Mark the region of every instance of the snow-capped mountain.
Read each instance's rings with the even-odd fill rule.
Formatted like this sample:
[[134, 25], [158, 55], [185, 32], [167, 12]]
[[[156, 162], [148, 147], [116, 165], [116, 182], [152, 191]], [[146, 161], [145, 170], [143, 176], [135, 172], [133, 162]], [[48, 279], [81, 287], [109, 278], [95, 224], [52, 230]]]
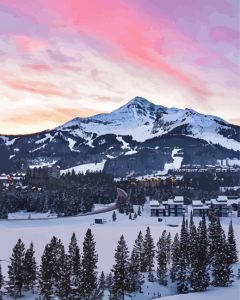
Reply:
[[96, 164], [100, 163], [104, 170], [118, 176], [123, 176], [127, 174], [145, 174], [153, 172], [160, 172], [166, 168], [166, 164], [173, 164], [171, 168], [180, 166], [178, 161], [177, 166], [173, 163], [177, 157], [181, 157], [181, 163], [216, 164], [218, 160], [228, 158], [240, 158], [240, 127], [228, 123], [222, 119], [214, 116], [201, 114], [191, 109], [168, 108], [154, 104], [141, 97], [136, 97], [125, 105], [108, 114], [101, 114], [86, 118], [76, 118], [54, 129], [35, 134], [19, 136], [0, 136], [0, 163], [2, 162], [1, 171], [25, 169], [28, 165], [56, 163], [65, 169], [79, 165]]

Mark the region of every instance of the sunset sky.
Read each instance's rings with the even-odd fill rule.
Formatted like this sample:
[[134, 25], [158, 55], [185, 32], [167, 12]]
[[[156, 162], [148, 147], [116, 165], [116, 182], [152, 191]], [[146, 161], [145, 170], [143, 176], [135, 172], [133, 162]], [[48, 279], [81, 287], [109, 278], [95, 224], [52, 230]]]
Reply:
[[0, 0], [0, 133], [9, 134], [34, 132], [54, 127], [77, 116], [87, 116], [103, 112], [110, 112], [137, 95], [144, 97], [154, 102], [168, 107], [191, 108], [207, 114], [217, 115], [235, 124], [240, 124], [239, 56], [240, 40], [239, 34], [240, 20], [239, 0]]

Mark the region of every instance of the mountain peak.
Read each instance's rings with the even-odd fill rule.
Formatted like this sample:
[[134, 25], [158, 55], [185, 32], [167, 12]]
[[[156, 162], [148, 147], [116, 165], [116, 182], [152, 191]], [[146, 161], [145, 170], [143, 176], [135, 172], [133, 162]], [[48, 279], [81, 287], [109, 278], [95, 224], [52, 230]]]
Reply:
[[153, 103], [145, 98], [138, 96], [136, 96], [128, 102], [119, 108], [113, 111], [112, 113], [127, 111], [130, 109], [130, 110], [145, 111], [150, 110], [148, 111], [153, 111], [159, 109], [166, 109], [166, 107], [159, 105]]
[[135, 97], [129, 101], [126, 105], [127, 106], [130, 104], [138, 104], [145, 105], [149, 104], [154, 105], [156, 105], [145, 98], [138, 96]]

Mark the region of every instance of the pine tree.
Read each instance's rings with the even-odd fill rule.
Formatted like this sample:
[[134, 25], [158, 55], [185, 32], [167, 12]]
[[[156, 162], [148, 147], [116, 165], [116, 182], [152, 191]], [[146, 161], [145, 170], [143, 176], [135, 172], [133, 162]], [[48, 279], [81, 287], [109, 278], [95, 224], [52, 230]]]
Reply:
[[31, 290], [34, 286], [35, 282], [37, 278], [37, 266], [34, 254], [35, 254], [33, 243], [31, 242], [29, 247], [26, 251], [23, 263], [24, 271], [24, 284], [27, 289], [31, 288]]
[[180, 243], [178, 233], [176, 233], [171, 249], [171, 253], [172, 265], [170, 272], [170, 275], [172, 282], [175, 282], [177, 277], [177, 273], [179, 264], [178, 261], [179, 257], [179, 253]]
[[194, 225], [193, 214], [192, 210], [191, 209], [190, 216], [189, 229], [189, 233], [191, 237], [191, 235], [193, 226]]
[[64, 257], [63, 263], [60, 269], [59, 279], [56, 283], [56, 290], [55, 292], [58, 297], [63, 300], [68, 300], [71, 294], [71, 265], [69, 260], [69, 256], [65, 254]]
[[4, 278], [2, 274], [1, 264], [0, 266], [0, 289], [3, 287], [4, 283]]
[[134, 214], [133, 219], [135, 220], [137, 217], [137, 213], [135, 211]]
[[189, 290], [188, 283], [188, 279], [189, 281], [188, 274], [189, 274], [188, 265], [189, 260], [188, 253], [188, 234], [186, 226], [185, 217], [183, 216], [180, 238], [179, 255], [177, 269], [177, 289], [178, 293], [182, 294], [183, 293], [188, 293], [188, 288]]
[[52, 258], [54, 263], [53, 266], [53, 274], [54, 286], [58, 286], [57, 285], [61, 277], [62, 269], [62, 267], [64, 263], [65, 257], [65, 253], [64, 246], [61, 240], [54, 237], [53, 238], [50, 243], [50, 244], [52, 251]]
[[172, 245], [171, 238], [171, 233], [169, 232], [167, 238], [166, 243], [166, 247], [167, 263], [169, 267], [171, 263], [171, 243]]
[[112, 220], [114, 223], [117, 219], [116, 212], [114, 211], [112, 215]]
[[138, 210], [138, 214], [137, 212], [138, 216], [140, 216], [142, 215], [141, 207], [139, 205]]
[[240, 202], [238, 202], [237, 209], [237, 216], [240, 217]]
[[134, 248], [131, 254], [131, 256], [129, 269], [128, 284], [128, 291], [130, 292], [141, 291], [141, 286], [143, 283], [144, 282], [142, 274], [140, 273], [139, 254]]
[[81, 262], [80, 251], [77, 241], [75, 233], [73, 233], [71, 239], [68, 250], [68, 259], [70, 267], [70, 271], [71, 291], [71, 296], [70, 294], [71, 299], [78, 299], [78, 292], [79, 282], [81, 279]]
[[167, 285], [167, 240], [166, 231], [165, 229], [162, 233], [162, 235], [159, 239], [158, 243], [157, 244], [157, 252], [156, 256], [157, 260], [157, 277], [161, 285]]
[[232, 264], [238, 262], [237, 249], [236, 242], [235, 238], [234, 233], [232, 222], [232, 220], [231, 220], [229, 225], [228, 234], [228, 241], [227, 239], [228, 244], [228, 248], [229, 250], [228, 255], [229, 263]]
[[218, 233], [214, 240], [216, 247], [213, 258], [212, 259], [212, 275], [213, 279], [212, 284], [214, 286], [219, 286], [223, 287], [225, 286], [229, 286], [231, 282], [232, 270], [231, 265], [229, 262], [228, 255], [225, 254], [229, 252], [228, 244], [226, 240], [225, 234], [221, 226], [219, 218], [216, 225], [216, 226]]
[[196, 236], [196, 239], [191, 241], [193, 250], [192, 252], [191, 261], [191, 269], [190, 280], [191, 286], [194, 291], [202, 291], [206, 290], [209, 285], [210, 279], [207, 269], [208, 267], [208, 259], [207, 250], [208, 246], [207, 233], [207, 229], [206, 225], [205, 214], [204, 215], [203, 213], [202, 220], [199, 224], [197, 235], [195, 233], [195, 227], [193, 224], [192, 232], [193, 236]]
[[220, 228], [218, 225], [220, 222], [219, 217], [218, 217], [214, 214], [213, 213], [209, 219], [210, 221], [208, 228], [208, 260], [211, 265], [214, 256], [217, 250], [217, 246], [215, 242], [216, 235], [220, 234], [221, 232]]
[[155, 248], [153, 239], [151, 235], [150, 229], [151, 228], [147, 227], [143, 245], [144, 245], [144, 263], [146, 268], [146, 272], [148, 272], [148, 279], [151, 283], [154, 280], [153, 275], [154, 260], [155, 252]]
[[129, 219], [132, 220], [132, 215], [133, 214], [129, 213]]
[[53, 267], [54, 263], [52, 255], [52, 249], [49, 243], [45, 247], [45, 249], [41, 259], [40, 273], [39, 284], [40, 284], [41, 296], [42, 294], [45, 300], [50, 300], [53, 292]]
[[91, 229], [88, 229], [85, 235], [84, 241], [83, 244], [82, 267], [82, 274], [80, 284], [80, 295], [85, 299], [90, 299], [94, 293], [97, 287], [97, 264], [98, 258], [95, 247], [96, 243], [95, 243], [93, 235], [91, 231]]
[[114, 265], [112, 270], [113, 274], [112, 285], [110, 291], [110, 299], [113, 300], [124, 299], [125, 294], [128, 289], [129, 265], [130, 265], [129, 260], [129, 252], [124, 238], [123, 235], [122, 235], [118, 243], [117, 250], [116, 248], [115, 255], [115, 265]]
[[135, 241], [134, 247], [134, 251], [138, 253], [139, 257], [139, 260], [140, 272], [146, 272], [146, 265], [144, 261], [145, 259], [144, 244], [142, 232], [140, 231], [138, 235], [136, 240]]
[[198, 236], [197, 234], [197, 230], [195, 225], [194, 222], [191, 226], [191, 233], [189, 235], [189, 256], [190, 264], [194, 264], [193, 263], [195, 259], [196, 255], [195, 251], [196, 253], [197, 241]]
[[113, 276], [111, 271], [106, 277], [106, 286], [109, 290], [111, 288], [113, 280]]
[[46, 245], [44, 252], [42, 256], [40, 270], [40, 277], [39, 281], [40, 285], [41, 293], [44, 297], [47, 300], [51, 299], [51, 296], [53, 292], [58, 285], [62, 275], [62, 268], [64, 264], [65, 254], [64, 247], [60, 239], [58, 239], [54, 236], [51, 240], [49, 244]]
[[98, 298], [102, 299], [104, 295], [104, 291], [106, 286], [106, 279], [104, 273], [105, 272], [101, 272], [101, 273], [98, 284], [99, 293], [99, 297]]
[[75, 285], [78, 278], [79, 278], [81, 266], [81, 262], [80, 251], [77, 241], [75, 233], [73, 233], [71, 239], [68, 250], [69, 261], [71, 273], [72, 281], [73, 281]]
[[13, 249], [13, 251], [12, 255], [10, 259], [11, 263], [8, 267], [9, 285], [11, 291], [14, 291], [16, 286], [17, 287], [19, 296], [21, 297], [22, 295], [22, 289], [24, 282], [24, 264], [23, 266], [24, 261], [25, 251], [25, 247], [20, 238], [17, 243]]

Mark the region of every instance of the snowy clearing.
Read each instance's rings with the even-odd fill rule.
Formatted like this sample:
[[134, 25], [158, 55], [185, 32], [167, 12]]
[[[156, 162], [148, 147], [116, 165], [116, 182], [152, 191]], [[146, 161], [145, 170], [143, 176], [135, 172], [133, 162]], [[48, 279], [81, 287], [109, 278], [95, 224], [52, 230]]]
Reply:
[[[129, 220], [128, 215], [117, 213], [117, 222], [112, 222], [112, 211], [100, 213], [96, 216], [92, 215], [86, 215], [84, 216], [37, 220], [33, 218], [30, 220], [4, 220], [0, 221], [0, 239], [4, 242], [4, 246], [0, 247], [0, 259], [9, 259], [13, 247], [16, 243], [18, 238], [22, 239], [27, 248], [32, 240], [33, 241], [36, 253], [37, 264], [39, 264], [45, 245], [49, 242], [53, 235], [59, 237], [67, 249], [72, 233], [75, 232], [77, 237], [80, 248], [82, 251], [82, 244], [84, 236], [88, 228], [92, 228], [96, 243], [96, 247], [99, 257], [98, 270], [107, 273], [110, 271], [114, 263], [114, 255], [118, 240], [123, 233], [130, 251], [140, 229], [144, 234], [148, 225], [156, 244], [163, 230], [166, 229], [173, 237], [176, 232], [180, 232], [182, 217], [165, 217], [162, 222], [158, 222], [158, 217], [149, 217], [150, 214], [148, 201], [144, 208], [143, 215], [134, 220]], [[202, 293], [183, 295], [178, 295], [165, 299], [174, 300], [203, 300], [208, 296], [212, 300], [219, 298], [219, 300], [232, 299], [236, 299], [239, 291], [239, 286], [236, 282], [232, 287], [218, 289], [210, 287], [208, 291]], [[143, 286], [144, 294], [135, 293], [132, 299], [143, 300], [149, 300], [160, 293], [162, 297], [176, 294], [176, 288], [172, 282], [166, 287], [160, 285], [156, 282], [152, 283], [146, 282]], [[233, 224], [237, 241], [238, 249], [240, 249], [240, 219], [233, 215]], [[227, 231], [230, 220], [230, 218], [221, 218], [222, 227]], [[94, 224], [94, 218], [102, 218], [108, 221], [104, 224]], [[3, 273], [6, 277], [8, 268], [6, 262], [1, 262]], [[95, 204], [94, 211], [106, 208], [101, 205]], [[31, 294], [28, 294], [24, 299], [32, 300], [36, 298]], [[196, 223], [201, 219], [197, 217], [194, 219]], [[237, 268], [240, 264], [235, 265], [235, 275]], [[107, 292], [104, 300], [109, 299]], [[168, 225], [179, 225], [176, 227], [172, 227]], [[137, 211], [138, 205], [133, 208]], [[131, 299], [126, 296], [126, 300]]]
[[101, 161], [103, 162], [96, 163], [92, 163], [79, 165], [68, 169], [62, 170], [61, 169], [61, 174], [64, 174], [72, 171], [73, 170], [74, 170], [76, 174], [81, 173], [85, 174], [85, 173], [89, 171], [89, 172], [93, 172], [102, 171], [104, 167], [106, 160]]
[[[98, 214], [97, 218], [103, 218], [107, 220], [107, 224], [94, 224], [95, 215], [92, 215], [41, 220], [4, 220], [0, 221], [0, 238], [4, 243], [4, 247], [0, 247], [0, 259], [8, 259], [15, 244], [18, 238], [22, 239], [26, 246], [33, 240], [35, 247], [38, 264], [46, 243], [48, 243], [54, 234], [61, 239], [67, 247], [71, 236], [74, 231], [81, 246], [84, 236], [88, 228], [92, 229], [96, 241], [97, 251], [99, 255], [99, 262], [98, 266], [100, 271], [109, 272], [114, 262], [114, 251], [117, 245], [119, 238], [123, 234], [131, 251], [135, 239], [140, 230], [145, 233], [146, 227], [150, 226], [153, 237], [156, 243], [164, 228], [173, 235], [180, 230], [180, 226], [182, 221], [182, 217], [167, 217], [163, 218], [163, 222], [158, 223], [158, 217], [150, 217], [149, 206], [145, 205], [143, 215], [134, 220], [129, 220], [129, 217], [124, 214], [117, 213], [117, 221], [112, 223], [112, 211]], [[238, 249], [240, 249], [240, 221], [238, 217], [233, 217], [233, 224], [238, 245]], [[221, 218], [221, 223], [226, 231], [228, 228], [230, 218]], [[6, 265], [3, 264], [3, 270], [6, 275]], [[171, 224], [178, 224], [178, 227], [170, 227]], [[199, 218], [194, 218], [196, 222], [200, 220]]]

